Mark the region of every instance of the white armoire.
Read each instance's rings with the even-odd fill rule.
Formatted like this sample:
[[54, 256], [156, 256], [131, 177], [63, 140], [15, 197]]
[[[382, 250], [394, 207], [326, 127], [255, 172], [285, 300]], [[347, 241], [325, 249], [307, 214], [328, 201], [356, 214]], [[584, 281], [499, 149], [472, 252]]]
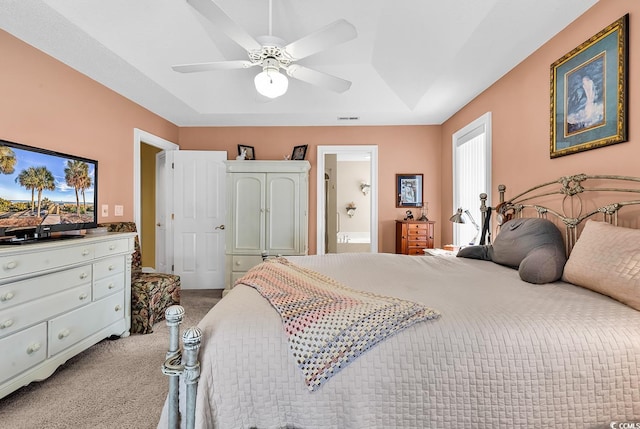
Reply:
[[308, 161], [267, 161], [244, 160], [226, 162], [227, 209], [226, 254], [226, 293], [232, 288], [235, 281], [251, 268], [262, 261], [262, 255], [274, 256], [303, 255], [308, 254], [308, 202], [310, 165]]

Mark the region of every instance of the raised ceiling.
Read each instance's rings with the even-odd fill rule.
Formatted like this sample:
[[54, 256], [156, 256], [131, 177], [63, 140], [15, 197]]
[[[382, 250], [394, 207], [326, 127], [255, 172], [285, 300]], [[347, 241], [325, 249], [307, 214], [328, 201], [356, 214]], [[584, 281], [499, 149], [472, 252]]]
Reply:
[[[350, 0], [273, 0], [272, 34], [288, 42], [294, 41], [338, 19], [346, 19], [357, 28], [358, 38], [302, 60], [300, 64], [352, 81], [351, 89], [341, 95], [291, 78], [287, 94], [270, 102], [256, 93], [252, 79], [260, 70], [256, 68], [186, 74], [174, 72], [170, 67], [175, 64], [246, 59], [246, 52], [217, 29], [212, 27], [183, 0], [0, 0], [0, 28], [10, 33], [142, 106], [179, 126], [338, 125], [385, 125], [440, 124], [591, 7], [598, 0]], [[269, 0], [215, 0], [222, 10], [254, 37], [269, 34]]]

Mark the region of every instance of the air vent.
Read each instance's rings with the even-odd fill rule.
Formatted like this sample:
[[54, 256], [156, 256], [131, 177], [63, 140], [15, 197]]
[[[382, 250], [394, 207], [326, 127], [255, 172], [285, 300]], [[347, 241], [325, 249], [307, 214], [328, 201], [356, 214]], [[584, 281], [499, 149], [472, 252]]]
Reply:
[[354, 121], [359, 120], [359, 117], [357, 116], [340, 116], [336, 118], [340, 121]]

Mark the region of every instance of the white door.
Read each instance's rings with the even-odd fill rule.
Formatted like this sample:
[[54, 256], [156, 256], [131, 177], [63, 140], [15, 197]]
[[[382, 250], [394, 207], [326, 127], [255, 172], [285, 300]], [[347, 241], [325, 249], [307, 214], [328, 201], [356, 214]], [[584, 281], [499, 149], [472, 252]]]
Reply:
[[174, 273], [181, 276], [181, 284], [184, 289], [221, 289], [225, 287], [224, 265], [225, 251], [225, 218], [226, 212], [225, 177], [226, 171], [224, 162], [227, 158], [227, 153], [222, 151], [181, 151], [167, 152], [167, 167], [172, 165], [173, 203], [173, 235], [173, 255]]

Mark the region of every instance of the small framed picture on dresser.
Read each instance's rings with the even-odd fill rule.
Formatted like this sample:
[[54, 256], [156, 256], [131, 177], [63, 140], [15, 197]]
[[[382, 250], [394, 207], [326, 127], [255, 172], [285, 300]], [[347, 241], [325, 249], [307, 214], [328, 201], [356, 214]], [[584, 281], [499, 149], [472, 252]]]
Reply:
[[306, 156], [306, 153], [308, 145], [301, 145], [299, 146], [295, 146], [292, 153], [291, 158], [291, 160], [304, 160]]
[[238, 156], [240, 159], [249, 160], [255, 160], [255, 150], [253, 146], [250, 146], [238, 144]]

